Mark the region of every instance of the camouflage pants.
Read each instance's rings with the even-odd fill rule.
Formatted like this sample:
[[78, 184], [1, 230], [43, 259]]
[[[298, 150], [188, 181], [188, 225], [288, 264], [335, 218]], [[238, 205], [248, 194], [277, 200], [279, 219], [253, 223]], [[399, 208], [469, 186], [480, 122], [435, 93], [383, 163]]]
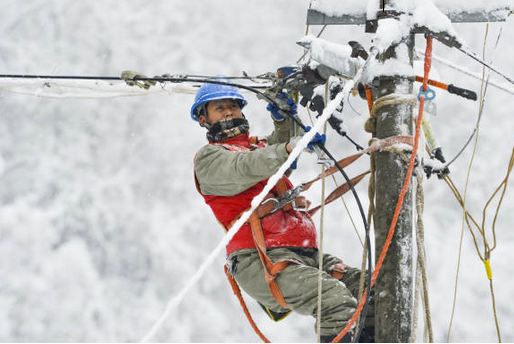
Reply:
[[[289, 307], [294, 311], [300, 314], [314, 316], [317, 320], [318, 278], [318, 250], [310, 248], [271, 248], [266, 252], [270, 259], [275, 262], [284, 259], [293, 259], [301, 264], [291, 264], [277, 275], [276, 280]], [[329, 254], [323, 254], [323, 263], [321, 315], [321, 336], [331, 336], [337, 334], [342, 330], [356, 309], [358, 289], [361, 270], [348, 267], [342, 279], [338, 280], [329, 275], [331, 268], [342, 260]], [[264, 277], [263, 267], [256, 249], [244, 249], [232, 252], [228, 258], [228, 270], [234, 277], [243, 290], [254, 299], [271, 310], [277, 312], [287, 311], [280, 306], [271, 293]], [[369, 319], [370, 325], [375, 320]], [[370, 317], [373, 309], [370, 309]]]

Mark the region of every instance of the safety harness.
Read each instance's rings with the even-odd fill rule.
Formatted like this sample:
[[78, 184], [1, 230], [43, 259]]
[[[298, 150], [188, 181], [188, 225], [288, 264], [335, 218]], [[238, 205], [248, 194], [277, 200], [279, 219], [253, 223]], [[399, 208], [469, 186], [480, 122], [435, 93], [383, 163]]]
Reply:
[[[286, 181], [283, 176], [277, 183], [275, 187], [277, 195], [270, 192], [266, 196], [263, 201], [253, 212], [250, 216], [247, 222], [250, 226], [254, 243], [260, 258], [263, 268], [266, 281], [272, 295], [279, 304], [284, 308], [290, 310], [286, 302], [279, 286], [275, 279], [278, 274], [291, 264], [299, 264], [299, 262], [290, 259], [286, 259], [274, 262], [268, 257], [266, 244], [261, 222], [262, 218], [281, 209], [286, 212], [292, 210], [301, 210], [306, 211], [311, 203], [303, 196], [299, 196], [299, 189], [288, 189]], [[232, 151], [254, 150], [264, 146], [267, 141], [261, 140], [257, 137], [249, 137], [250, 148], [229, 144], [219, 143], [215, 144]], [[246, 210], [244, 210], [233, 219], [227, 226], [222, 225], [227, 233]], [[265, 309], [272, 319], [276, 320], [270, 311], [266, 306], [260, 305]], [[197, 181], [197, 188], [199, 191], [199, 186]], [[234, 282], [236, 280], [231, 276]]]

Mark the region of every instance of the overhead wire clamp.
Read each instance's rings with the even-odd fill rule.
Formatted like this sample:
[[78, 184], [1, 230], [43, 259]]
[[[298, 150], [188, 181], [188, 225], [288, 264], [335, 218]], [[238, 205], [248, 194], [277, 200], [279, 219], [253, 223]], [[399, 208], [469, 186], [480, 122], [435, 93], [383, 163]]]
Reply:
[[321, 148], [320, 145], [322, 144], [316, 144], [312, 145], [317, 156], [318, 157], [317, 162], [318, 164], [322, 164], [323, 165], [327, 168], [331, 168], [335, 165], [333, 160], [329, 158]]

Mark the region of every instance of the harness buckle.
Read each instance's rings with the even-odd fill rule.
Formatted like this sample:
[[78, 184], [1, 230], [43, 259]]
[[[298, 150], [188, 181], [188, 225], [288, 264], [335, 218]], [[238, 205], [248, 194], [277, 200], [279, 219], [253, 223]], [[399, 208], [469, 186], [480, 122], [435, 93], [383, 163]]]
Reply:
[[261, 204], [261, 206], [267, 203], [272, 202], [273, 206], [273, 210], [272, 210], [267, 214], [271, 214], [282, 208], [286, 205], [290, 203], [294, 210], [303, 210], [306, 208], [296, 204], [296, 200], [302, 191], [304, 191], [303, 185], [299, 185], [294, 188], [290, 189], [279, 195], [275, 197], [270, 197], [264, 200]]
[[277, 203], [273, 205], [275, 205], [275, 210], [279, 209], [286, 205], [286, 204], [291, 203], [294, 209], [296, 205], [295, 202], [294, 202], [299, 195], [303, 190], [303, 189], [302, 185], [300, 185], [296, 187], [288, 190], [276, 197]]
[[272, 202], [273, 206], [273, 210], [270, 213], [270, 214], [275, 212], [276, 211], [282, 207], [278, 205], [280, 204], [280, 203], [278, 199], [273, 197], [269, 197], [271, 198], [268, 198], [261, 203], [261, 206], [269, 202]]

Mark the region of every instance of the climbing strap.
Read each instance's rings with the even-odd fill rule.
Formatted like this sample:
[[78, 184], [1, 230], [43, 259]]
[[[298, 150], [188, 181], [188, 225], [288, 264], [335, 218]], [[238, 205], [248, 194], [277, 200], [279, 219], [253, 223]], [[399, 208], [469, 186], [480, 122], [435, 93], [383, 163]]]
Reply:
[[[261, 218], [279, 209], [286, 211], [293, 209], [292, 203], [285, 204], [276, 210], [273, 203], [267, 201], [278, 197], [288, 191], [285, 180], [282, 178], [277, 183], [276, 188], [279, 195], [275, 197], [273, 194], [269, 193], [259, 207], [257, 207], [251, 215], [247, 222], [250, 226], [254, 243], [260, 258], [263, 268], [266, 281], [272, 295], [275, 299], [283, 308], [288, 309], [289, 308], [283, 296], [282, 292], [275, 279], [278, 273], [283, 270], [292, 263], [299, 264], [296, 261], [287, 259], [279, 261], [275, 263], [267, 256], [265, 239], [261, 224]], [[228, 231], [244, 212], [235, 217], [225, 229]], [[297, 199], [305, 201], [304, 197], [297, 197]], [[301, 201], [296, 202], [300, 203]]]
[[260, 220], [255, 213], [251, 214], [249, 221], [254, 241], [263, 266], [265, 278], [271, 293], [277, 302], [284, 308], [289, 309], [289, 308], [283, 296], [282, 292], [275, 279], [278, 273], [282, 271], [292, 263], [299, 264], [296, 261], [287, 259], [279, 261], [275, 263], [267, 256], [266, 251], [265, 238], [262, 229]]
[[[349, 183], [345, 183], [339, 186], [326, 197], [323, 203], [323, 205], [326, 205], [332, 202], [337, 199], [343, 195], [351, 189]], [[369, 170], [357, 176], [350, 180], [351, 184], [355, 186], [357, 184], [368, 174], [371, 172]], [[319, 209], [321, 209], [322, 205], [319, 205], [309, 210], [308, 211], [309, 215], [313, 216]]]
[[[406, 144], [412, 146], [413, 144], [413, 136], [393, 136], [395, 137], [390, 137], [380, 140], [376, 140], [367, 148], [357, 153], [344, 158], [338, 161], [338, 163], [343, 169], [355, 161], [364, 154], [372, 153], [381, 150], [387, 149], [397, 144]], [[293, 195], [298, 195], [299, 192], [308, 190], [313, 184], [315, 182], [323, 178], [323, 174], [326, 177], [338, 172], [338, 167], [334, 167], [328, 169], [322, 174], [307, 182], [303, 183], [295, 188], [287, 191], [288, 192]], [[328, 195], [324, 202], [325, 205], [340, 197], [351, 189], [348, 182], [336, 188], [333, 192]], [[363, 179], [370, 171], [369, 170], [350, 180], [351, 184], [355, 185]], [[309, 215], [314, 215], [321, 207], [321, 205], [308, 210]]]

